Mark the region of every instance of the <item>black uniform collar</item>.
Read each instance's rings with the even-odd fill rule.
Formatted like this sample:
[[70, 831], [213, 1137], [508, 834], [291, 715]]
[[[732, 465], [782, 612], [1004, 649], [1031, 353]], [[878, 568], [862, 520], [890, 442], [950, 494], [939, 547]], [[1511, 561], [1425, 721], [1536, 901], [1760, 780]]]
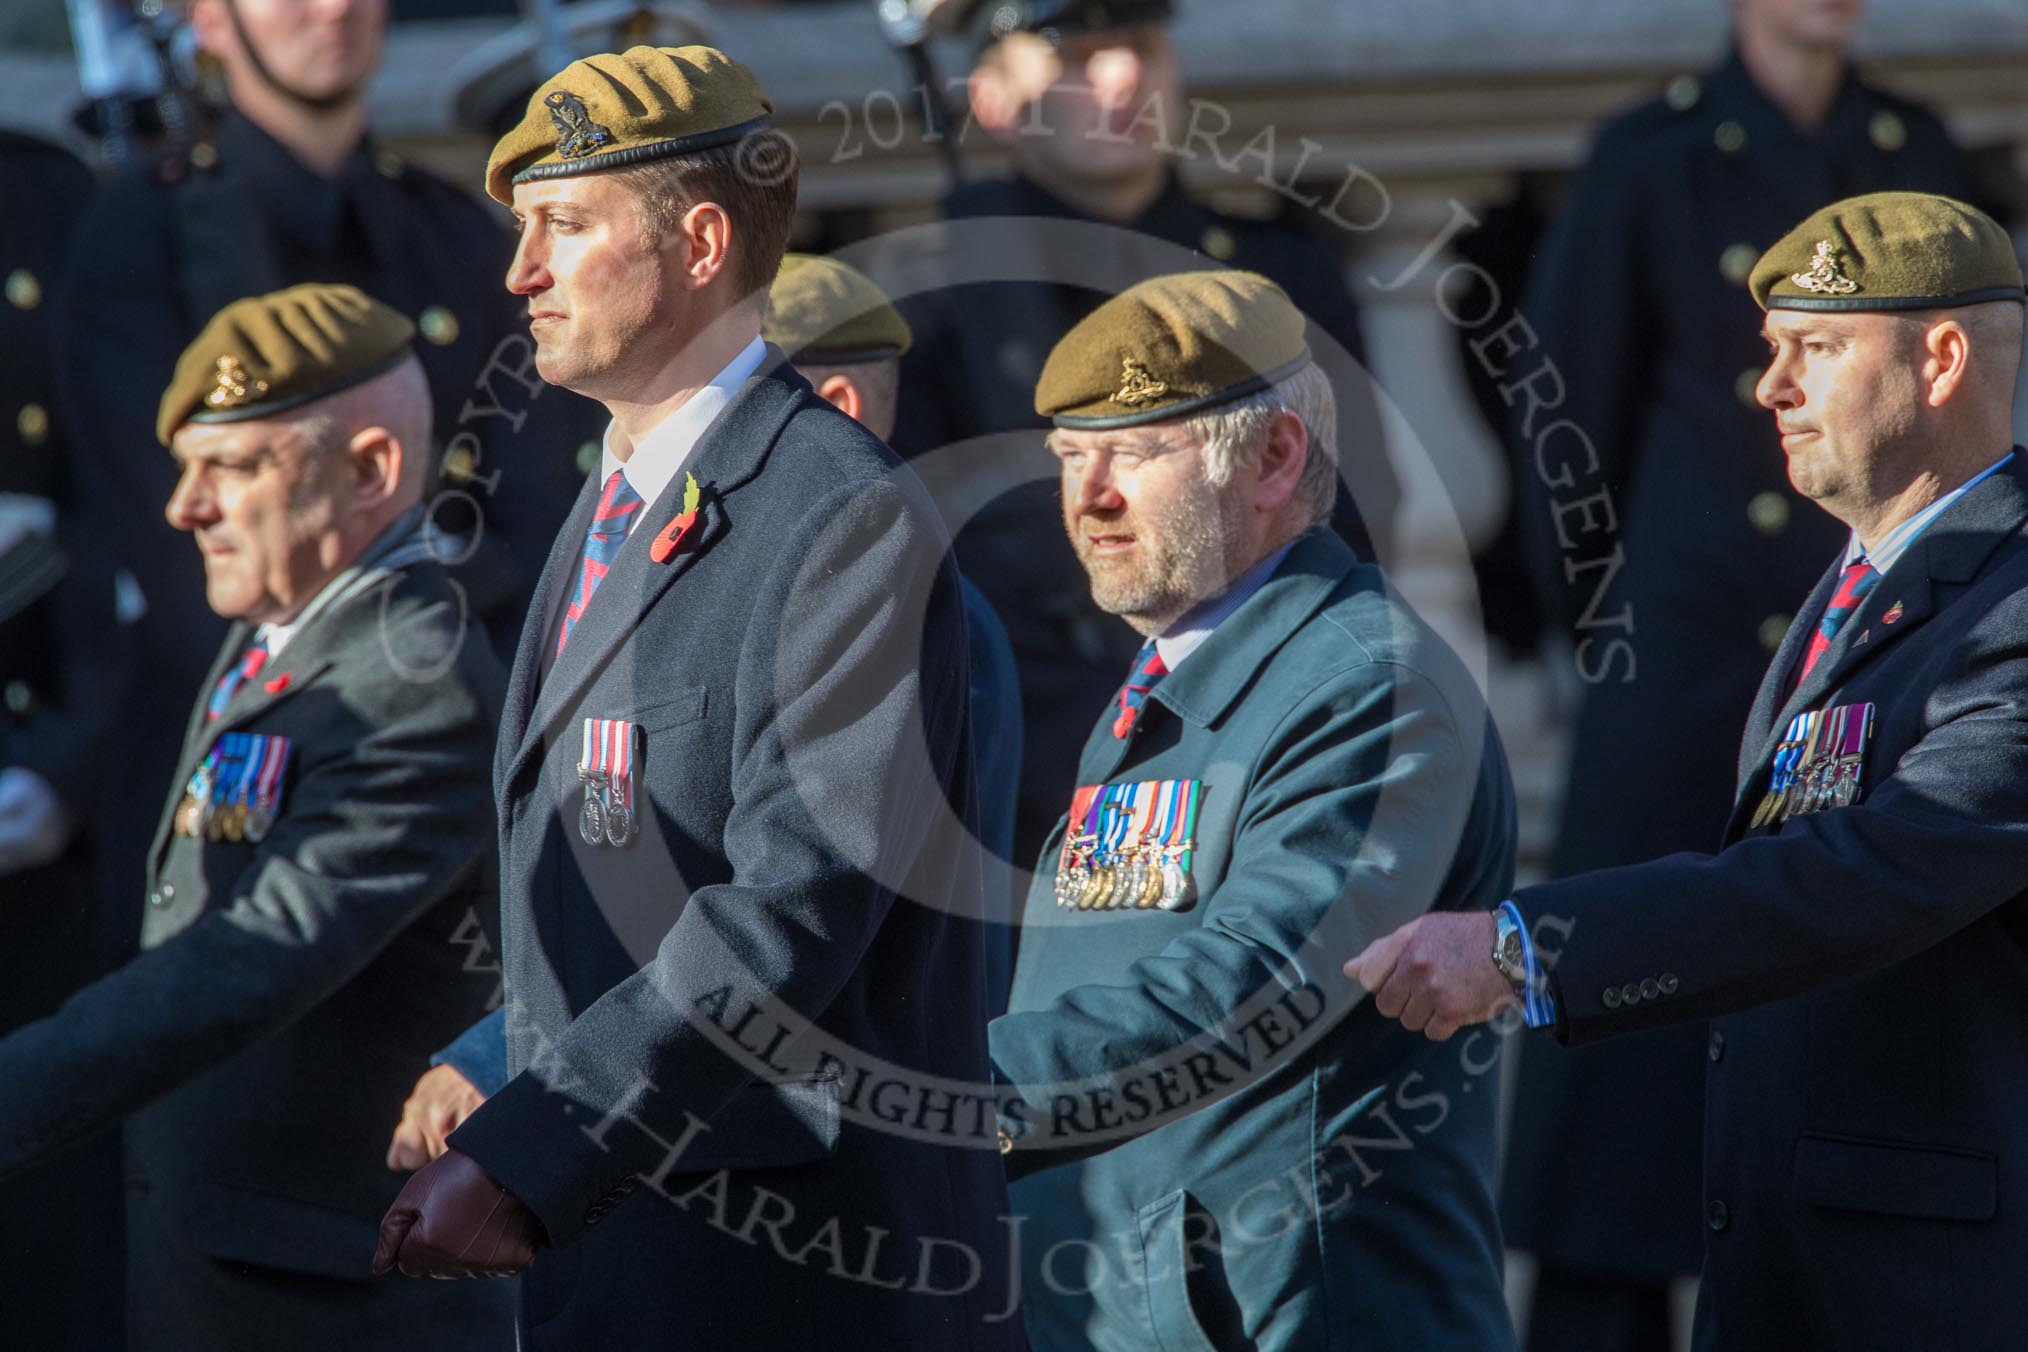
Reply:
[[362, 137], [333, 178], [328, 178], [301, 162], [280, 142], [234, 108], [222, 117], [215, 136], [221, 163], [229, 167], [257, 203], [265, 219], [293, 242], [320, 251], [334, 251], [340, 244], [347, 204], [362, 183], [372, 183], [375, 177], [372, 137]]
[[1793, 151], [1821, 149], [1846, 144], [1856, 135], [1863, 139], [1868, 111], [1868, 92], [1848, 62], [1838, 93], [1822, 126], [1812, 134], [1797, 126], [1782, 107], [1771, 99], [1754, 80], [1735, 44], [1724, 61], [1707, 76], [1707, 86], [1715, 108], [1722, 117], [1737, 121], [1748, 135], [1749, 143], [1760, 147], [1777, 146]]

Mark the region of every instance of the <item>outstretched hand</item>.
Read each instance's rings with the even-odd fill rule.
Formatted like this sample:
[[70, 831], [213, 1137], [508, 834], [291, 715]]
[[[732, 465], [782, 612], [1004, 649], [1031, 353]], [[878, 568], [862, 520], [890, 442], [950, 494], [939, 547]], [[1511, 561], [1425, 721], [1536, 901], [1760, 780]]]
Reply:
[[1372, 992], [1377, 1011], [1436, 1041], [1446, 1040], [1462, 1027], [1488, 1021], [1516, 1002], [1512, 986], [1492, 960], [1497, 928], [1493, 912], [1439, 912], [1423, 915], [1374, 942], [1344, 965], [1344, 973]]

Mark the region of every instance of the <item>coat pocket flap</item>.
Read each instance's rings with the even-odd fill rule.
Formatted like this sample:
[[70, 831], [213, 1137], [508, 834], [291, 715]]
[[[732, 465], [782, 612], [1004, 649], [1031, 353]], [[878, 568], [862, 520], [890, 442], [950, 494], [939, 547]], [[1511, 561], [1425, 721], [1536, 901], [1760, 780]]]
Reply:
[[1993, 1156], [1966, 1150], [1805, 1134], [1796, 1143], [1794, 1178], [1797, 1197], [1808, 1205], [1922, 1219], [1974, 1222], [1991, 1220], [1997, 1211], [1997, 1165]]

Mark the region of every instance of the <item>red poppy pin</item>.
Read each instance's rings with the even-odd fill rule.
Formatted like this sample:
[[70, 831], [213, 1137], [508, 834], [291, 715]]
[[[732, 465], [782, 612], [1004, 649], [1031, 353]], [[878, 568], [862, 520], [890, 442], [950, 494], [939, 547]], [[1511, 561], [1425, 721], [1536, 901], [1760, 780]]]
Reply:
[[700, 499], [700, 488], [693, 474], [686, 473], [686, 483], [682, 512], [674, 518], [666, 528], [656, 536], [651, 545], [651, 559], [657, 563], [666, 562], [676, 553], [696, 522]]
[[1882, 617], [1882, 623], [1891, 625], [1898, 621], [1904, 613], [1904, 608], [1901, 602], [1897, 600]]
[[285, 690], [289, 684], [291, 678], [288, 673], [283, 673], [264, 682], [264, 688], [268, 694], [278, 694]]

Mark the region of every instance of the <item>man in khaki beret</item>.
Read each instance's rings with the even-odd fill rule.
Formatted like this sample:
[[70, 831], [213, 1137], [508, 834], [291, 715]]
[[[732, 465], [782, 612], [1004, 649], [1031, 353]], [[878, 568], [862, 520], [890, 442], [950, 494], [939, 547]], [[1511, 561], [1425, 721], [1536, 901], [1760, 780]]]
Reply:
[[1014, 1347], [1003, 1180], [994, 1147], [979, 934], [977, 870], [962, 608], [943, 530], [923, 488], [870, 432], [817, 395], [760, 337], [767, 292], [783, 257], [795, 200], [795, 160], [752, 73], [716, 49], [639, 47], [577, 61], [539, 87], [488, 163], [488, 190], [519, 218], [522, 241], [506, 283], [527, 301], [541, 376], [602, 401], [612, 415], [603, 452], [555, 546], [517, 655], [496, 756], [509, 1078], [449, 1136], [446, 1150], [414, 1176], [383, 1224], [375, 1270], [447, 1277], [520, 1272], [522, 1347], [902, 1348], [975, 1352]]
[[1338, 485], [1333, 388], [1310, 358], [1301, 312], [1265, 277], [1233, 270], [1156, 277], [1103, 304], [1053, 349], [1034, 398], [1059, 465], [1063, 519], [1096, 604], [1145, 640], [1086, 739], [1077, 784], [1027, 898], [1010, 1011], [989, 1028], [996, 1075], [1019, 1092], [1002, 1119], [1022, 1236], [1023, 1291], [1031, 1346], [1056, 1352], [1098, 1347], [1500, 1348], [1510, 1343], [1492, 1191], [1498, 1053], [1468, 1064], [1355, 1005], [1334, 967], [1368, 939], [1427, 909], [1494, 905], [1512, 879], [1514, 804], [1503, 751], [1465, 665], [1326, 525]]
[[486, 769], [504, 676], [441, 559], [457, 547], [426, 530], [421, 497], [431, 408], [408, 320], [349, 286], [306, 285], [228, 305], [182, 354], [156, 424], [181, 473], [165, 514], [202, 555], [208, 603], [231, 627], [187, 722], [183, 750], [149, 853], [138, 958], [76, 994], [58, 1013], [0, 1038], [0, 1175], [20, 1171], [70, 1142], [126, 1119], [130, 1349], [494, 1347], [512, 1335], [509, 1304], [493, 1289], [391, 1288], [365, 1281], [371, 1234], [397, 1186], [381, 1166], [380, 1139], [419, 1058], [478, 1015], [493, 991], [456, 940], [495, 905], [485, 856], [494, 841]]
[[[1570, 1044], [1680, 1022], [1713, 1021], [1708, 1043], [1705, 1172], [1706, 1255], [1698, 1316], [1699, 1346], [1728, 1349], [2028, 1346], [2019, 1279], [2028, 1240], [2028, 1100], [2016, 1071], [2028, 1057], [2028, 1028], [2018, 1016], [2028, 930], [2028, 455], [2008, 444], [2023, 330], [2023, 272], [2005, 232], [1979, 211], [1947, 197], [1886, 192], [1837, 202], [1810, 217], [1761, 257], [1750, 278], [1772, 358], [1756, 394], [1776, 418], [1791, 483], [1850, 531], [1768, 668], [1744, 736], [1730, 820], [1716, 854], [1683, 854], [1522, 890], [1495, 913], [1423, 918], [1377, 942], [1346, 966], [1387, 1014], [1438, 1039], [1520, 1002], [1527, 1022]], [[1666, 772], [1667, 729], [1628, 729], [1657, 739], [1658, 772]]]

